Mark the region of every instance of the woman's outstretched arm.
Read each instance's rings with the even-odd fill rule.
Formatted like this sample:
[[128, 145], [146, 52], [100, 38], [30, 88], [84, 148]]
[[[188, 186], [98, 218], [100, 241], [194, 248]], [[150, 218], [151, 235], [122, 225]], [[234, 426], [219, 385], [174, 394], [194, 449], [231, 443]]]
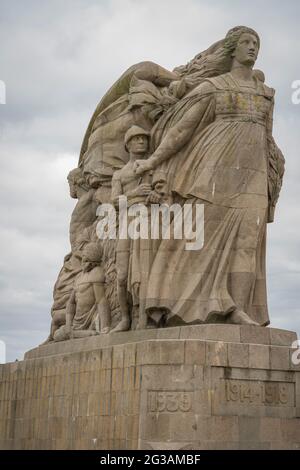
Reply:
[[[169, 130], [156, 150], [147, 160], [137, 160], [135, 163], [135, 170], [137, 174], [141, 174], [147, 171], [155, 169], [159, 164], [173, 156], [187, 144], [201, 121], [204, 117], [212, 98], [211, 91], [211, 85], [208, 83], [200, 85], [198, 93], [202, 96], [186, 111], [181, 119]], [[204, 121], [204, 127], [206, 125]]]

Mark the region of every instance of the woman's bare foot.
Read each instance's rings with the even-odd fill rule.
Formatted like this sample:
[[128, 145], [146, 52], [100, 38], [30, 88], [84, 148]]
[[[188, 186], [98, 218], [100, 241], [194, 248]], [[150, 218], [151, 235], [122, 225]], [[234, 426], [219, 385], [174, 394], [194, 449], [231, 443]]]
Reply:
[[110, 331], [110, 327], [105, 327], [101, 329], [100, 334], [108, 334]]
[[251, 325], [260, 326], [257, 322], [253, 321], [244, 311], [237, 309], [228, 315], [228, 323], [243, 325]]
[[130, 319], [124, 318], [118, 323], [116, 327], [111, 330], [110, 333], [120, 332], [124, 331], [128, 331], [130, 328]]

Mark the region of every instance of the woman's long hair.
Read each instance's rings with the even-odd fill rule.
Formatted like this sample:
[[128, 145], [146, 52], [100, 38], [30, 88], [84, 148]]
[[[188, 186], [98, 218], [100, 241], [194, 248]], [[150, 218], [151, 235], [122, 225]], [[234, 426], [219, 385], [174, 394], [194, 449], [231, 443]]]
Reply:
[[260, 39], [256, 31], [246, 26], [236, 26], [228, 31], [225, 38], [215, 43], [206, 50], [197, 55], [189, 62], [186, 65], [175, 68], [174, 71], [178, 73], [187, 83], [190, 87], [197, 85], [206, 78], [220, 75], [229, 72], [231, 68], [233, 59], [232, 54], [236, 47], [240, 37], [244, 33], [249, 33], [255, 35], [258, 41], [258, 45], [260, 45]]

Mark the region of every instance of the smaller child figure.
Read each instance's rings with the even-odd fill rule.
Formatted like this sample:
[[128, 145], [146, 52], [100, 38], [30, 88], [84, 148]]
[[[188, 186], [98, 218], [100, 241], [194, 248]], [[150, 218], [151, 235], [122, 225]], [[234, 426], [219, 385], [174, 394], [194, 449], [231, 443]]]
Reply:
[[109, 332], [110, 326], [110, 311], [108, 302], [105, 295], [105, 278], [103, 270], [101, 266], [102, 256], [102, 252], [99, 243], [92, 242], [86, 245], [83, 251], [82, 260], [82, 271], [75, 281], [74, 288], [68, 303], [66, 311], [66, 324], [56, 331], [54, 338], [55, 341], [59, 341], [74, 338], [85, 337], [98, 334], [105, 334]]

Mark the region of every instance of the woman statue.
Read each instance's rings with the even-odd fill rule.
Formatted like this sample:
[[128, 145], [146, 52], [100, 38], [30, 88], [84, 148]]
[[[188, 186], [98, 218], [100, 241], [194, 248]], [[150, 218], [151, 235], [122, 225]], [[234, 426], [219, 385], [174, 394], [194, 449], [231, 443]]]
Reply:
[[155, 150], [149, 159], [136, 161], [136, 173], [140, 175], [147, 171], [154, 171], [154, 183], [164, 184], [175, 201], [181, 204], [204, 204], [204, 244], [201, 250], [185, 251], [186, 240], [161, 240], [150, 271], [146, 298], [142, 300], [149, 315], [155, 310], [157, 323], [157, 310], [161, 311], [167, 325], [208, 322], [265, 325], [269, 324], [266, 289], [266, 270], [265, 263], [267, 222], [273, 221], [274, 208], [279, 194], [284, 168], [284, 159], [272, 136], [272, 119], [274, 99], [274, 90], [263, 83], [264, 73], [252, 70], [259, 52], [260, 40], [258, 34], [250, 28], [239, 26], [230, 30], [224, 40], [214, 44], [203, 56], [196, 57], [193, 62], [176, 70], [189, 85], [191, 91], [161, 117], [152, 130], [152, 143]]

